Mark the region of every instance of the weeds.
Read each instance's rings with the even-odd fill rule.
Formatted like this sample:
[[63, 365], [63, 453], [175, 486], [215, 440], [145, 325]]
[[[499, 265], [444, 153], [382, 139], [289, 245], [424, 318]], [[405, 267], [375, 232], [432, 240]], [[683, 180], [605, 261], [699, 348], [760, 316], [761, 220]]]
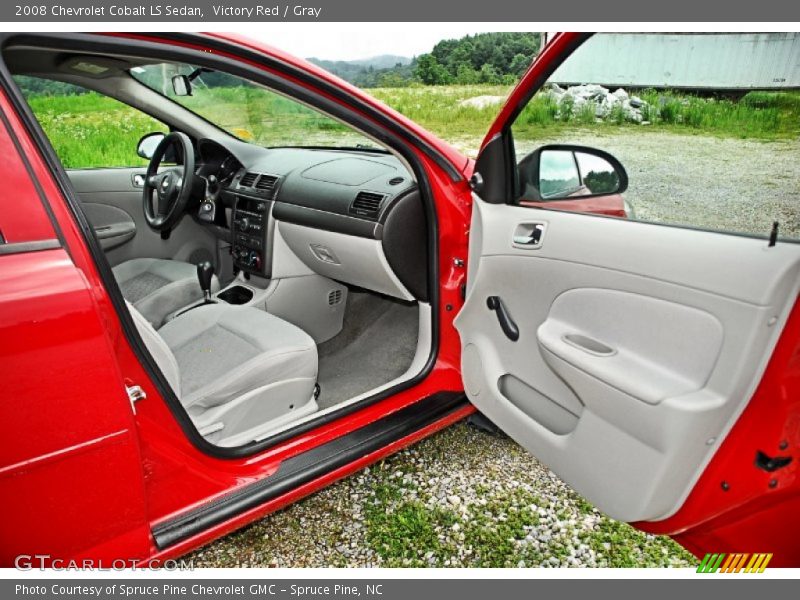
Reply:
[[[579, 495], [566, 488], [554, 496], [552, 488], [543, 488], [544, 495], [523, 485], [498, 486], [478, 481], [460, 486], [458, 503], [443, 497], [428, 481], [430, 467], [418, 472], [421, 463], [400, 455], [376, 466], [371, 472], [373, 492], [364, 510], [365, 540], [371, 551], [380, 557], [382, 566], [470, 567], [569, 566], [587, 565], [636, 567], [692, 564], [695, 558], [668, 538], [649, 535], [606, 517]], [[451, 448], [454, 441], [469, 442], [470, 452], [489, 455], [500, 451], [492, 439], [476, 434], [462, 424], [421, 444], [418, 452], [439, 464], [448, 462], [451, 454], [438, 452]], [[513, 455], [518, 447], [503, 443], [503, 451]]]

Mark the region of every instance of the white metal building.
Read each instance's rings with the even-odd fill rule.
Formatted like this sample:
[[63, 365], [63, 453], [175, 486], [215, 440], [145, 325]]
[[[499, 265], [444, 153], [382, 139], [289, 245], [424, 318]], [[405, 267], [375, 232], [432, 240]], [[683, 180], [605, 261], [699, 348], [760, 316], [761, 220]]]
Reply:
[[671, 33], [667, 34], [621, 33], [597, 34], [584, 43], [553, 75], [549, 80], [563, 85], [595, 83], [610, 87], [661, 88], [699, 90], [749, 90], [800, 89], [800, 33]]

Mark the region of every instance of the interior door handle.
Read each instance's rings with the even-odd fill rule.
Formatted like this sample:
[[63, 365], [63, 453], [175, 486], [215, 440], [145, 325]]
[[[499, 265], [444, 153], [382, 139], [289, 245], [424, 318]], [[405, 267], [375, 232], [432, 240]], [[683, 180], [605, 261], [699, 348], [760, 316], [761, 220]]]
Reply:
[[529, 249], [537, 248], [541, 246], [545, 227], [545, 223], [522, 223], [517, 226], [512, 237], [513, 244], [518, 247]]
[[499, 296], [489, 296], [487, 299], [487, 307], [491, 310], [495, 311], [498, 321], [503, 332], [510, 340], [515, 341], [519, 340], [519, 330], [516, 324], [512, 318], [505, 305]]

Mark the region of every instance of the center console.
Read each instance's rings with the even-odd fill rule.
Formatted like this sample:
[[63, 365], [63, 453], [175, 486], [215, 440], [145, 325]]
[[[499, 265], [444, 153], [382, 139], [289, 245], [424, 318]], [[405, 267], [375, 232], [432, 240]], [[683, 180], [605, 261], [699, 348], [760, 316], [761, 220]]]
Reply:
[[232, 254], [234, 265], [245, 272], [261, 275], [265, 274], [265, 254], [267, 238], [268, 211], [271, 204], [267, 201], [238, 195], [234, 209], [232, 227]]
[[234, 195], [235, 199], [232, 222], [232, 255], [234, 267], [246, 273], [266, 277], [270, 276], [270, 266], [268, 240], [268, 227], [270, 210], [281, 181], [280, 176], [240, 169], [231, 182], [228, 191]]

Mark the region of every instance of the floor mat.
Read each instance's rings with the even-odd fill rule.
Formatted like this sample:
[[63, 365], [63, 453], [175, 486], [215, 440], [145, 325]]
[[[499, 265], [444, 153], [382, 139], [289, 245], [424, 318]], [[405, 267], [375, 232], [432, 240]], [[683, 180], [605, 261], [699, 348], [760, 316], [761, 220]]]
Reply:
[[383, 384], [403, 374], [411, 364], [416, 350], [419, 317], [417, 305], [394, 300], [374, 294], [349, 290], [343, 328], [337, 336], [319, 345], [319, 381], [321, 392], [318, 403], [321, 410], [344, 401]]

